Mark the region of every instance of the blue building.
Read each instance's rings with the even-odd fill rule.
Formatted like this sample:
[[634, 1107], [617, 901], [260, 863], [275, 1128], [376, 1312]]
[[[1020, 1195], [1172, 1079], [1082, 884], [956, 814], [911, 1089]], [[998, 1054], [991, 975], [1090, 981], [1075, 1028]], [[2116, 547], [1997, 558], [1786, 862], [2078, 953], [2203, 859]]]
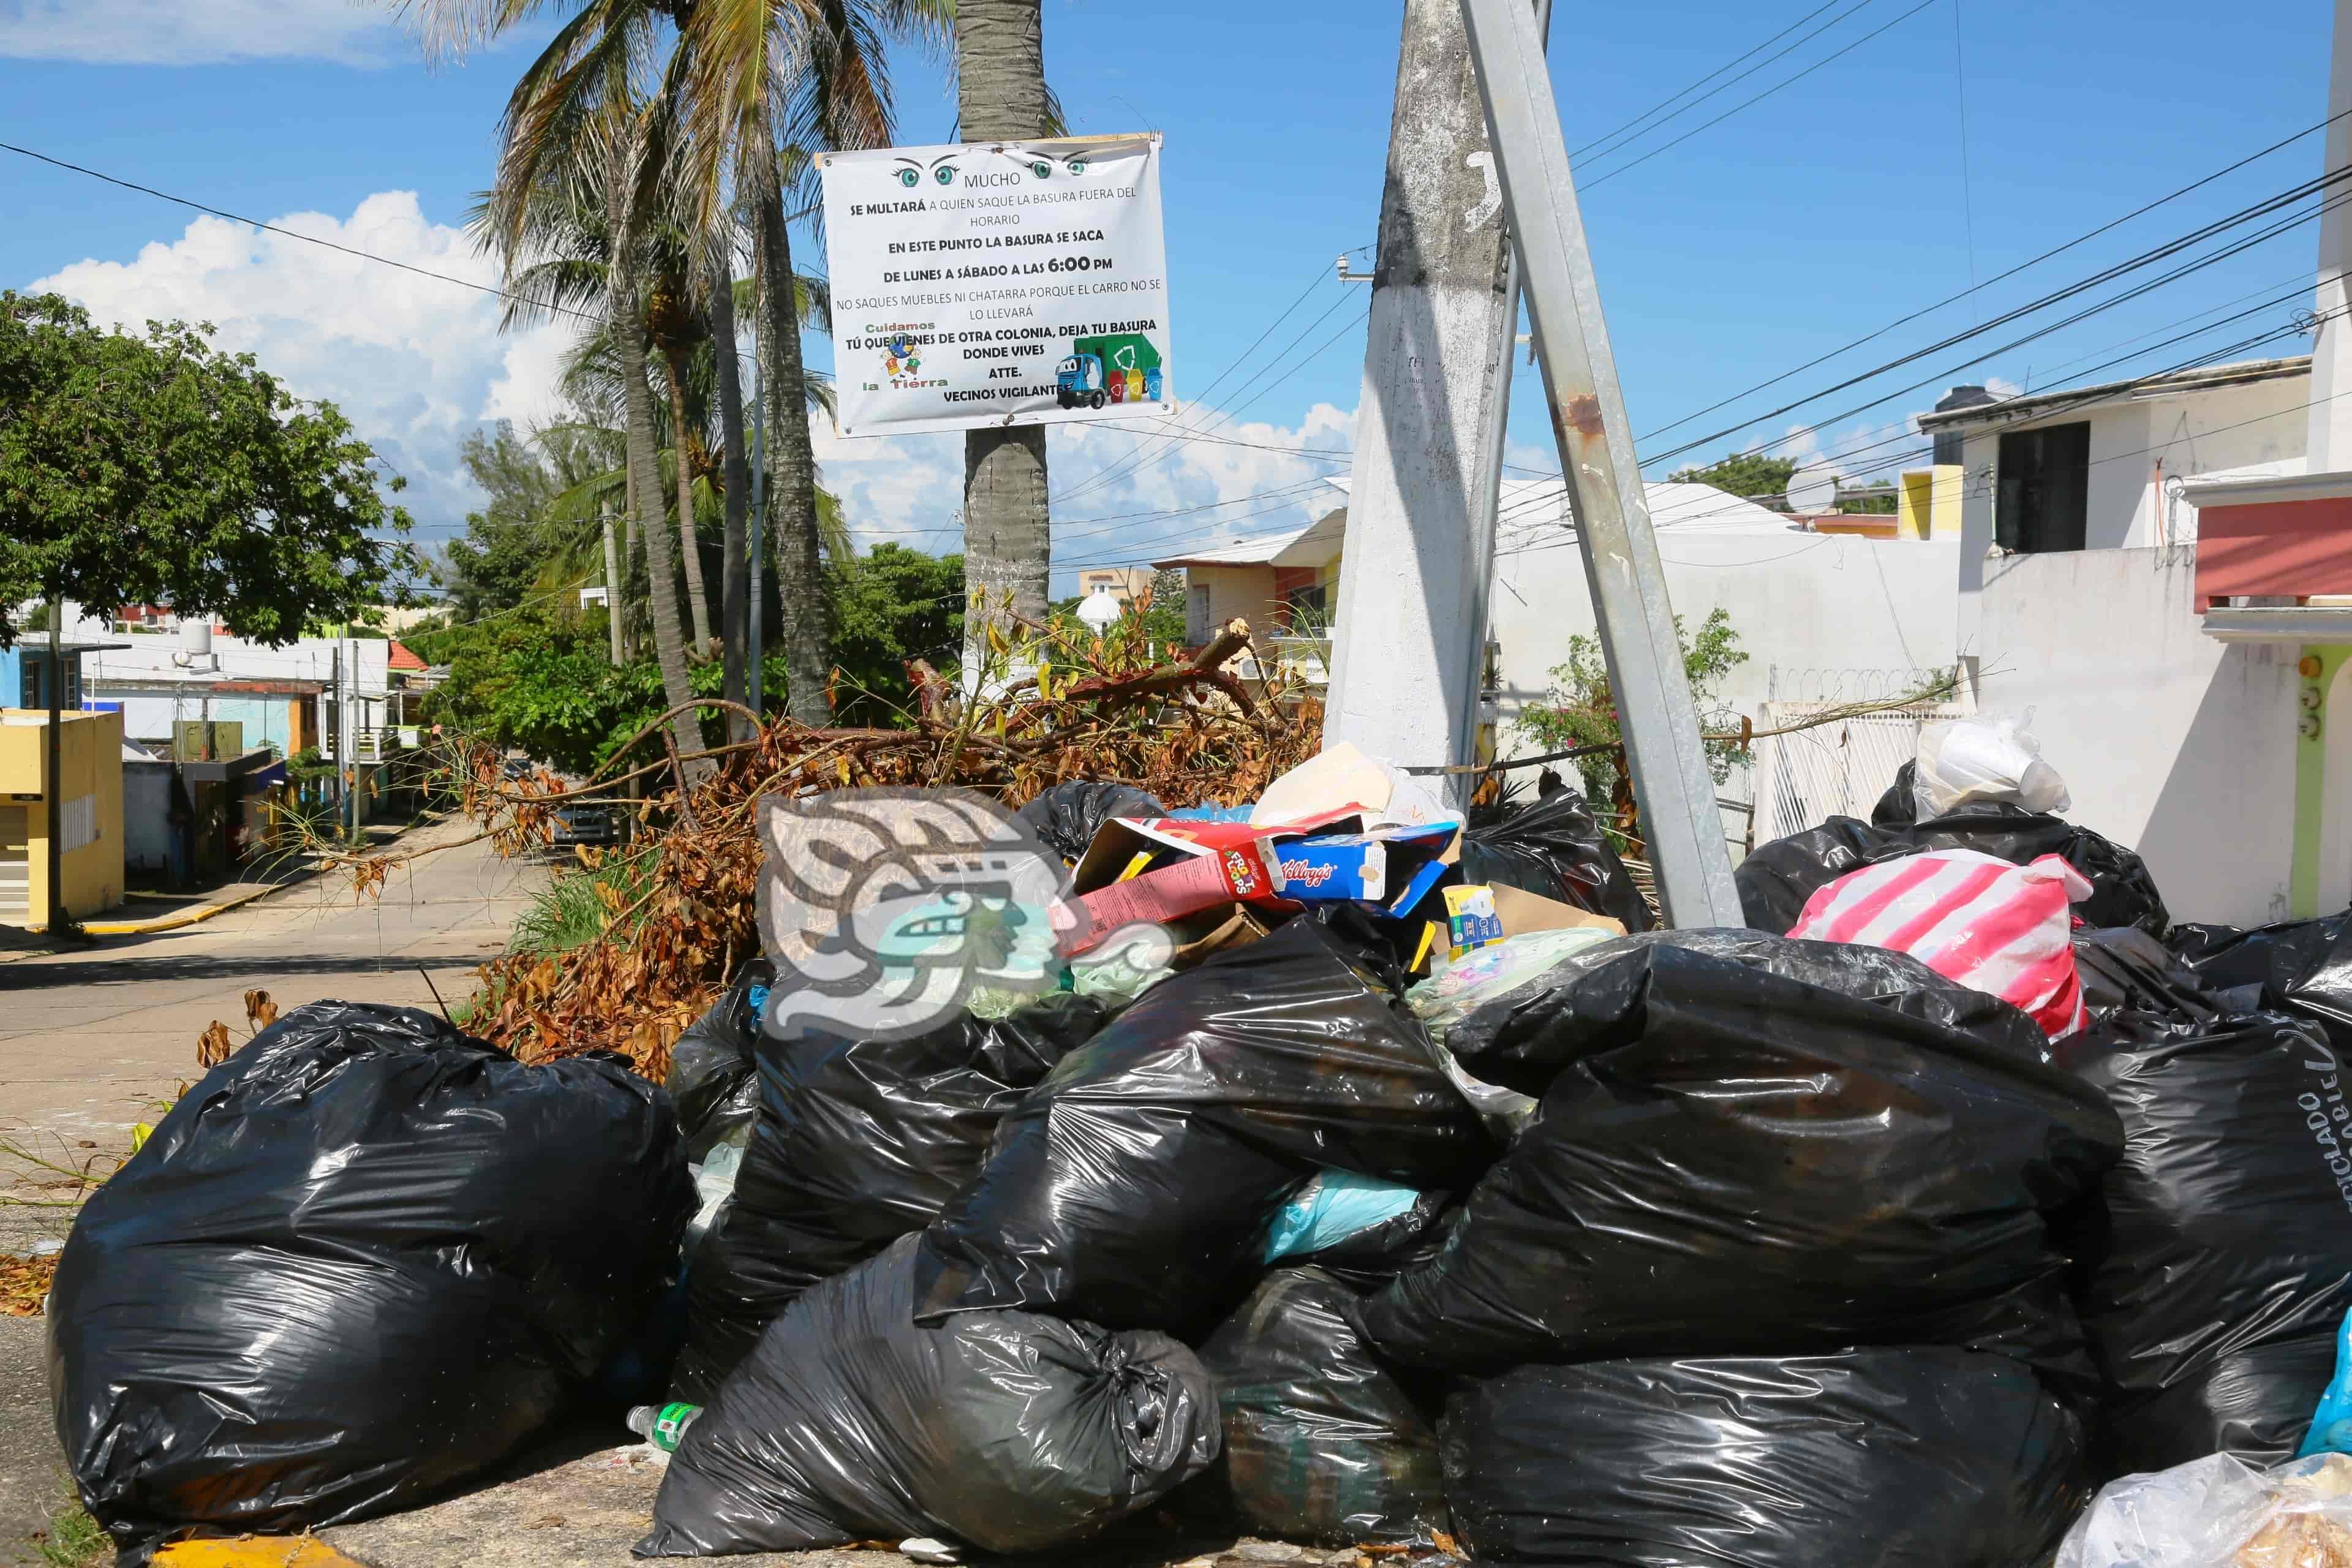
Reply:
[[[51, 660], [47, 638], [44, 633], [21, 634], [15, 646], [0, 649], [0, 709], [45, 710], [50, 701]], [[127, 644], [104, 644], [61, 640], [58, 663], [62, 666], [64, 683], [58, 706], [65, 710], [79, 710], [83, 703], [81, 658], [89, 653], [126, 647]]]

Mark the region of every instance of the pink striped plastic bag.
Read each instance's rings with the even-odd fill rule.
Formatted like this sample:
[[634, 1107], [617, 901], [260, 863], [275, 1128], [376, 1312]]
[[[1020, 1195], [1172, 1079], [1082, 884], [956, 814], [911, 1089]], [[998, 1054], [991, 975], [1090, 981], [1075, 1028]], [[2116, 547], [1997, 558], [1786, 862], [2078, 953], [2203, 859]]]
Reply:
[[2047, 854], [2022, 868], [1976, 851], [1955, 849], [1916, 854], [1855, 870], [1815, 891], [1789, 937], [1874, 945], [1910, 954], [1948, 979], [2011, 1002], [2031, 1016], [2053, 1040], [2073, 1034], [2087, 1022], [2071, 942], [2071, 903], [2089, 896], [2091, 884], [2058, 856]]

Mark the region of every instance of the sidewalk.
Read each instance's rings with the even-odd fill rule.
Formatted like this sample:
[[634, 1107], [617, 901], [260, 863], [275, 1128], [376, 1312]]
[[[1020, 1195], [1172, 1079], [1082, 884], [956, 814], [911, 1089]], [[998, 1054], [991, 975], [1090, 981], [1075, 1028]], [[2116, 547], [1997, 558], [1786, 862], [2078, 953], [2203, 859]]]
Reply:
[[[198, 923], [313, 878], [321, 869], [314, 857], [305, 853], [269, 877], [228, 884], [188, 894], [146, 890], [128, 893], [120, 910], [81, 923], [83, 931], [95, 937], [147, 935]], [[50, 950], [41, 928], [0, 928], [0, 964]], [[371, 850], [389, 846], [415, 828], [437, 825], [447, 814], [431, 814], [411, 823], [367, 825], [363, 829]]]

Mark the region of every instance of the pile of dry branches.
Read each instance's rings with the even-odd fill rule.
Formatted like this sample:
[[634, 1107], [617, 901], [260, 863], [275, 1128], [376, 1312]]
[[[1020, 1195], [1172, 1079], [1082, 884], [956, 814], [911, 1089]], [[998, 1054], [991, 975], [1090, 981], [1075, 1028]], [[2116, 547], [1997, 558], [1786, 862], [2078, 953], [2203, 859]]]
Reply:
[[[1042, 660], [1042, 671], [968, 703], [920, 663], [908, 667], [919, 700], [906, 729], [814, 729], [785, 721], [758, 727], [739, 709], [751, 738], [684, 757], [670, 748], [667, 713], [619, 751], [603, 776], [566, 790], [549, 775], [519, 781], [506, 777], [496, 752], [478, 746], [461, 759], [465, 808], [504, 853], [521, 853], [547, 843], [555, 808], [571, 799], [616, 800], [628, 785], [660, 793], [629, 802], [642, 823], [637, 841], [623, 854], [644, 870], [634, 881], [599, 880], [604, 930], [593, 942], [553, 954], [515, 952], [487, 964], [467, 1028], [534, 1062], [596, 1049], [622, 1052], [649, 1077], [666, 1072], [671, 1041], [710, 1004], [734, 968], [756, 950], [755, 881], [762, 856], [754, 831], [753, 803], [768, 793], [869, 786], [950, 785], [977, 789], [1015, 806], [1064, 780], [1122, 781], [1148, 789], [1171, 806], [1244, 803], [1319, 746], [1322, 708], [1270, 673], [1246, 681], [1227, 667], [1248, 646], [1249, 627], [1236, 620], [1187, 663], [1152, 663], [1129, 638], [1100, 644], [1048, 634], [1003, 651], [1011, 660]], [[352, 865], [361, 888], [379, 885], [398, 857], [371, 857]]]

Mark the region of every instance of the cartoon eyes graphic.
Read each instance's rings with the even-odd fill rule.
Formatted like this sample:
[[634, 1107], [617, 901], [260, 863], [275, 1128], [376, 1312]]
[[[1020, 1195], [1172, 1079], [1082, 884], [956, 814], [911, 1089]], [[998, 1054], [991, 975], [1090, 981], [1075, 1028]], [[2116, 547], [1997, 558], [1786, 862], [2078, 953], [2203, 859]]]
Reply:
[[1066, 160], [1066, 170], [1072, 175], [1080, 175], [1086, 173], [1087, 166], [1086, 159], [1082, 156], [1073, 156]]
[[1035, 178], [1047, 179], [1052, 174], [1052, 165], [1049, 162], [1040, 159], [1030, 163], [1030, 171]]
[[[913, 159], [901, 157], [895, 174], [902, 186], [911, 189], [919, 186], [926, 165]], [[957, 170], [954, 163], [948, 161], [954, 155], [947, 154], [932, 162], [928, 167], [937, 184], [942, 186], [951, 185], [956, 179]]]

